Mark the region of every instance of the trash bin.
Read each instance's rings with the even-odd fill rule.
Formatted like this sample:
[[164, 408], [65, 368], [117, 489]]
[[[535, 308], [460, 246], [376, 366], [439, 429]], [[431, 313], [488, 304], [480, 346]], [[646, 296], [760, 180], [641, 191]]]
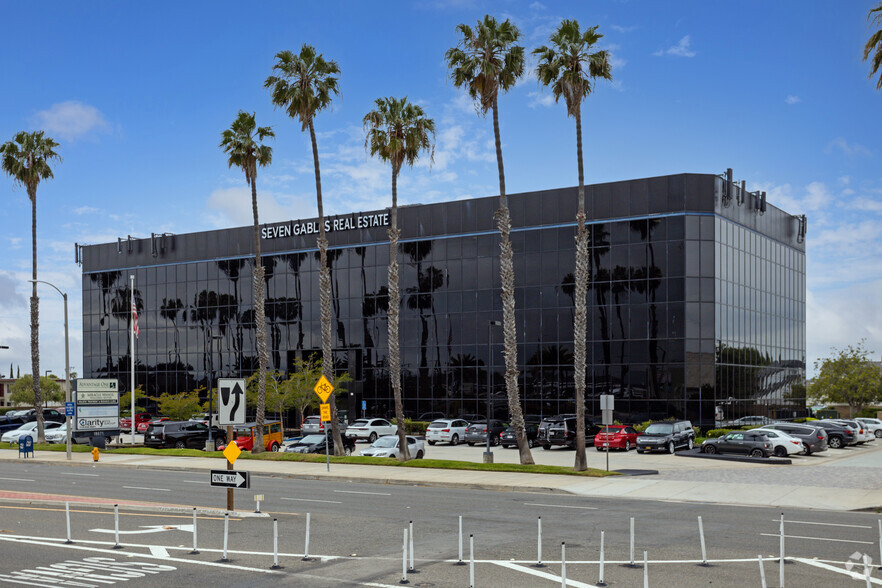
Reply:
[[106, 438], [104, 434], [96, 434], [91, 437], [90, 441], [92, 446], [101, 449], [106, 449]]

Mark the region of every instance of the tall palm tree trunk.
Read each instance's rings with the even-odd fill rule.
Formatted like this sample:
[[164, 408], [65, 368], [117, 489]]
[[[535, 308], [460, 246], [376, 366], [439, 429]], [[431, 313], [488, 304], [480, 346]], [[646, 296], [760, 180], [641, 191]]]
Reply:
[[574, 470], [583, 471], [587, 469], [587, 461], [585, 443], [585, 402], [586, 380], [587, 291], [589, 275], [588, 233], [586, 225], [582, 145], [581, 117], [580, 110], [576, 111], [576, 118], [578, 173], [579, 188], [578, 195], [577, 230], [576, 241], [575, 296], [574, 323], [574, 367], [576, 412], [577, 418], [576, 451]]
[[[495, 97], [492, 108], [500, 190], [500, 207], [494, 215], [500, 232], [500, 264], [502, 291], [505, 370], [505, 378], [511, 424], [515, 429], [519, 451], [521, 464], [534, 464], [524, 428], [524, 421], [518, 389], [517, 344], [515, 313], [513, 251], [510, 239], [511, 225], [510, 213], [508, 208], [505, 187], [497, 102]], [[492, 415], [487, 414], [488, 422]]]
[[[318, 213], [319, 217], [319, 236], [317, 243], [320, 254], [320, 312], [322, 341], [323, 373], [330, 383], [334, 381], [334, 363], [332, 347], [331, 312], [331, 282], [327, 255], [328, 243], [325, 232], [318, 149], [313, 122], [310, 118], [309, 125], [310, 136], [313, 150]], [[328, 400], [331, 410], [331, 428], [335, 455], [344, 455], [344, 449], [341, 435], [339, 430], [335, 395], [331, 394]]]
[[[45, 443], [44, 430], [44, 422], [42, 410], [42, 397], [40, 381], [39, 342], [39, 299], [37, 295], [37, 284], [34, 280], [32, 284], [32, 296], [30, 302], [31, 334], [32, 375], [34, 398], [34, 405], [38, 426], [38, 443]], [[36, 187], [27, 189], [32, 205], [32, 279], [37, 280], [37, 222]]]
[[267, 353], [266, 336], [265, 303], [265, 284], [264, 277], [265, 271], [261, 259], [261, 255], [256, 184], [256, 173], [251, 177], [252, 209], [254, 222], [255, 266], [253, 277], [253, 283], [255, 302], [255, 327], [257, 331], [257, 344], [259, 368], [258, 377], [258, 398], [255, 433], [256, 439], [253, 445], [252, 453], [264, 453], [263, 428], [265, 412], [266, 384]]
[[410, 459], [406, 439], [401, 388], [401, 375], [399, 333], [400, 300], [398, 266], [398, 241], [400, 237], [400, 231], [397, 226], [397, 179], [398, 171], [393, 162], [392, 169], [392, 205], [390, 215], [390, 226], [388, 233], [390, 240], [390, 260], [388, 274], [388, 284], [389, 298], [387, 315], [388, 319], [389, 359], [390, 378], [393, 391], [398, 436], [399, 440], [399, 461], [405, 461]]

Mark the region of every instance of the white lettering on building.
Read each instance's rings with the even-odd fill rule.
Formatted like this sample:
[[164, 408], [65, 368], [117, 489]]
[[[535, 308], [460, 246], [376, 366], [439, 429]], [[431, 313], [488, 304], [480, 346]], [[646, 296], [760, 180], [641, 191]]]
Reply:
[[[325, 219], [324, 224], [325, 232], [342, 231], [387, 226], [389, 225], [389, 213], [375, 213], [358, 215], [341, 216]], [[319, 222], [304, 222], [294, 221], [289, 223], [280, 225], [266, 226], [261, 229], [261, 238], [267, 240], [295, 236], [319, 234]]]

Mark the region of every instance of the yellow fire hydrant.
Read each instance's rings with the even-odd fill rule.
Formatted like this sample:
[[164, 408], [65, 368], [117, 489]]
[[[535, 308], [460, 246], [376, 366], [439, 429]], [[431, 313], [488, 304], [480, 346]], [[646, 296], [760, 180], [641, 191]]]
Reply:
[[99, 460], [99, 449], [96, 447], [94, 447], [91, 452], [93, 457], [93, 462], [98, 462]]

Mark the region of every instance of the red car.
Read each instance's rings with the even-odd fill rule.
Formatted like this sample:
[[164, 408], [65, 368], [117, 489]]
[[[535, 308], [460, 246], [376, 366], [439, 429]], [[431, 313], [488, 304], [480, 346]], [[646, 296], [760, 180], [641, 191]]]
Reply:
[[[156, 418], [156, 414], [145, 412], [135, 413], [135, 426], [138, 431], [138, 426], [142, 423], [147, 423], [152, 419]], [[130, 430], [132, 426], [132, 421], [131, 417], [122, 417], [120, 420], [120, 429], [125, 430]]]
[[627, 451], [636, 446], [636, 442], [638, 433], [633, 427], [622, 425], [611, 425], [605, 427], [594, 436], [594, 445], [597, 451], [604, 451], [607, 443], [610, 449], [622, 449]]
[[136, 426], [136, 431], [139, 433], [145, 433], [147, 429], [150, 425], [170, 420], [170, 417], [161, 416], [163, 417], [157, 417], [147, 421], [139, 422]]

